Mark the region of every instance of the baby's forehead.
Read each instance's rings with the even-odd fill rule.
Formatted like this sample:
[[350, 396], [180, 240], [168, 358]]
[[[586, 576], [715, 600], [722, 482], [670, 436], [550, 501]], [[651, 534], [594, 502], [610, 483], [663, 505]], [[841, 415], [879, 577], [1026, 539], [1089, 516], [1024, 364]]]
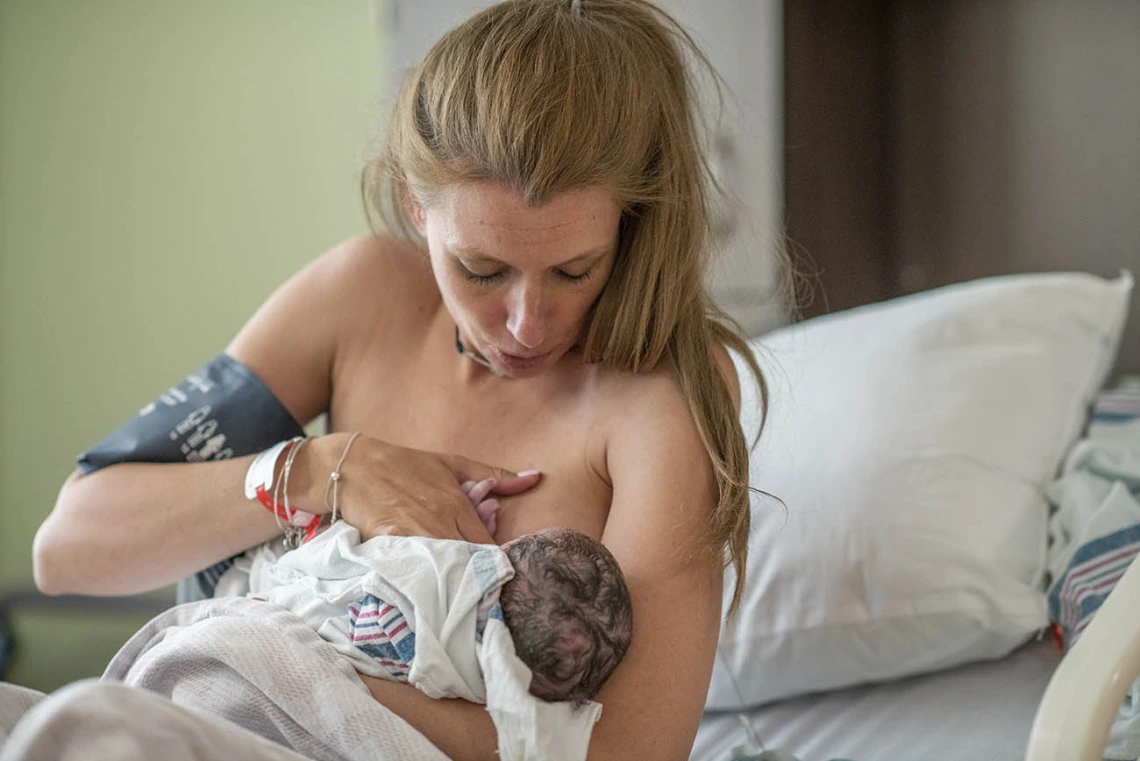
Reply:
[[544, 552], [566, 552], [568, 544], [582, 544], [575, 540], [580, 536], [587, 544], [591, 542], [589, 538], [572, 529], [557, 526], [542, 528], [532, 532], [521, 535], [501, 545], [501, 549], [511, 554], [522, 551], [529, 555], [529, 551], [523, 550], [523, 547], [533, 548], [538, 547]]
[[590, 537], [575, 530], [563, 527], [546, 527], [521, 536], [502, 546], [506, 549], [516, 544], [523, 544], [532, 549], [537, 548], [541, 552], [535, 553], [536, 559], [541, 559], [543, 555], [560, 558], [571, 556], [595, 557], [606, 552], [600, 543]]
[[559, 526], [552, 526], [539, 529], [531, 533], [530, 536], [540, 538], [548, 541], [561, 543], [572, 539], [578, 537], [584, 538], [587, 542], [591, 541], [587, 536], [573, 529]]

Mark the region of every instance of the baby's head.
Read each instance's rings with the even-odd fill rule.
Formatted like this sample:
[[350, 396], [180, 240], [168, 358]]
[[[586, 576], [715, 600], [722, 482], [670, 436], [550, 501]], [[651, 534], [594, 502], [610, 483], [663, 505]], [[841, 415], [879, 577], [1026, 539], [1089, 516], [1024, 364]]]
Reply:
[[515, 576], [502, 587], [500, 603], [519, 657], [534, 672], [529, 692], [547, 701], [592, 699], [628, 649], [632, 631], [632, 609], [629, 593], [617, 562], [603, 544], [569, 528], [551, 528], [520, 537], [503, 546], [515, 570]]

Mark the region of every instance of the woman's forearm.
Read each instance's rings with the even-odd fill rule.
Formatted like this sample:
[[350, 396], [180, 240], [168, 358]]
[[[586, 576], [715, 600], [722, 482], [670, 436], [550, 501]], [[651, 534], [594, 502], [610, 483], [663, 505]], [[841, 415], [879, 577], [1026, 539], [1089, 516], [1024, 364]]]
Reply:
[[[54, 508], [37, 533], [33, 549], [35, 582], [47, 594], [124, 595], [160, 588], [281, 533], [272, 515], [257, 502], [245, 498], [244, 478], [253, 456], [215, 462], [187, 464], [120, 463], [83, 476], [74, 473], [64, 484]], [[298, 508], [321, 513], [312, 497], [326, 450], [339, 444], [319, 438], [311, 440], [297, 459], [288, 489]]]
[[84, 476], [74, 474], [64, 483], [54, 508], [37, 533], [33, 547], [34, 570], [37, 586], [47, 594], [69, 593], [99, 595], [133, 594], [160, 588], [272, 536], [277, 530], [272, 516], [258, 503], [247, 500], [243, 494], [244, 474], [252, 457], [217, 462], [188, 464], [117, 464]]
[[491, 718], [485, 707], [462, 700], [437, 700], [428, 697], [412, 686], [361, 675], [362, 679], [375, 699], [398, 715], [426, 737], [453, 761], [497, 761], [497, 735]]

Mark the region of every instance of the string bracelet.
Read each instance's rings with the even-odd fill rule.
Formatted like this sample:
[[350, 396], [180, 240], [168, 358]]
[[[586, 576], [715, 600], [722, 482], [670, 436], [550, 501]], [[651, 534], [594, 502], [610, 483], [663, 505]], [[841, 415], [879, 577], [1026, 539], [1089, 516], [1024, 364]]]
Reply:
[[[291, 508], [289, 500], [288, 483], [294, 460], [304, 445], [308, 443], [308, 439], [303, 438], [292, 445], [286, 456], [281, 479], [279, 481], [283, 498], [283, 504], [277, 500], [276, 487], [273, 500], [283, 507], [284, 516], [280, 515], [279, 511], [273, 511], [279, 527], [283, 530], [285, 547], [289, 550], [295, 549], [300, 545], [302, 537], [315, 530], [315, 526], [310, 526], [309, 531], [295, 524], [294, 520], [296, 512]], [[285, 520], [285, 527], [281, 523], [282, 516]], [[319, 524], [319, 518], [312, 521]]]
[[[330, 524], [335, 522], [338, 518], [338, 489], [341, 478], [341, 469], [354, 442], [362, 434], [357, 430], [350, 437], [334, 469], [330, 474], [324, 495], [324, 504], [330, 511]], [[331, 505], [329, 499], [330, 491], [332, 496]]]
[[[281, 488], [281, 483], [282, 479], [276, 479], [272, 482], [273, 494], [267, 499], [261, 499], [262, 504], [273, 514], [278, 528], [284, 533], [286, 527], [282, 522], [284, 508], [279, 501]], [[294, 445], [298, 439], [286, 443], [282, 449], [280, 453], [287, 453], [288, 449]], [[259, 496], [265, 493], [263, 486], [259, 491]]]

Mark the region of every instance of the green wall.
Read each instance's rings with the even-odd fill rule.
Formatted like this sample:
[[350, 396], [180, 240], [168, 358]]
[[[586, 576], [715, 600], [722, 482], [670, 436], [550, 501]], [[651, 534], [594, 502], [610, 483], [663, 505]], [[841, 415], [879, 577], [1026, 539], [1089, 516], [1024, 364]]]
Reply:
[[[95, 4], [58, 0], [0, 0], [0, 591], [31, 584], [30, 543], [77, 454], [169, 386], [217, 353], [276, 285], [311, 258], [343, 238], [366, 229], [356, 187], [359, 159], [378, 119], [384, 57], [378, 33], [377, 0], [194, 0], [101, 0]], [[28, 607], [15, 615], [21, 655], [10, 678], [42, 689], [100, 671], [107, 657], [142, 619], [115, 614], [48, 614]]]

